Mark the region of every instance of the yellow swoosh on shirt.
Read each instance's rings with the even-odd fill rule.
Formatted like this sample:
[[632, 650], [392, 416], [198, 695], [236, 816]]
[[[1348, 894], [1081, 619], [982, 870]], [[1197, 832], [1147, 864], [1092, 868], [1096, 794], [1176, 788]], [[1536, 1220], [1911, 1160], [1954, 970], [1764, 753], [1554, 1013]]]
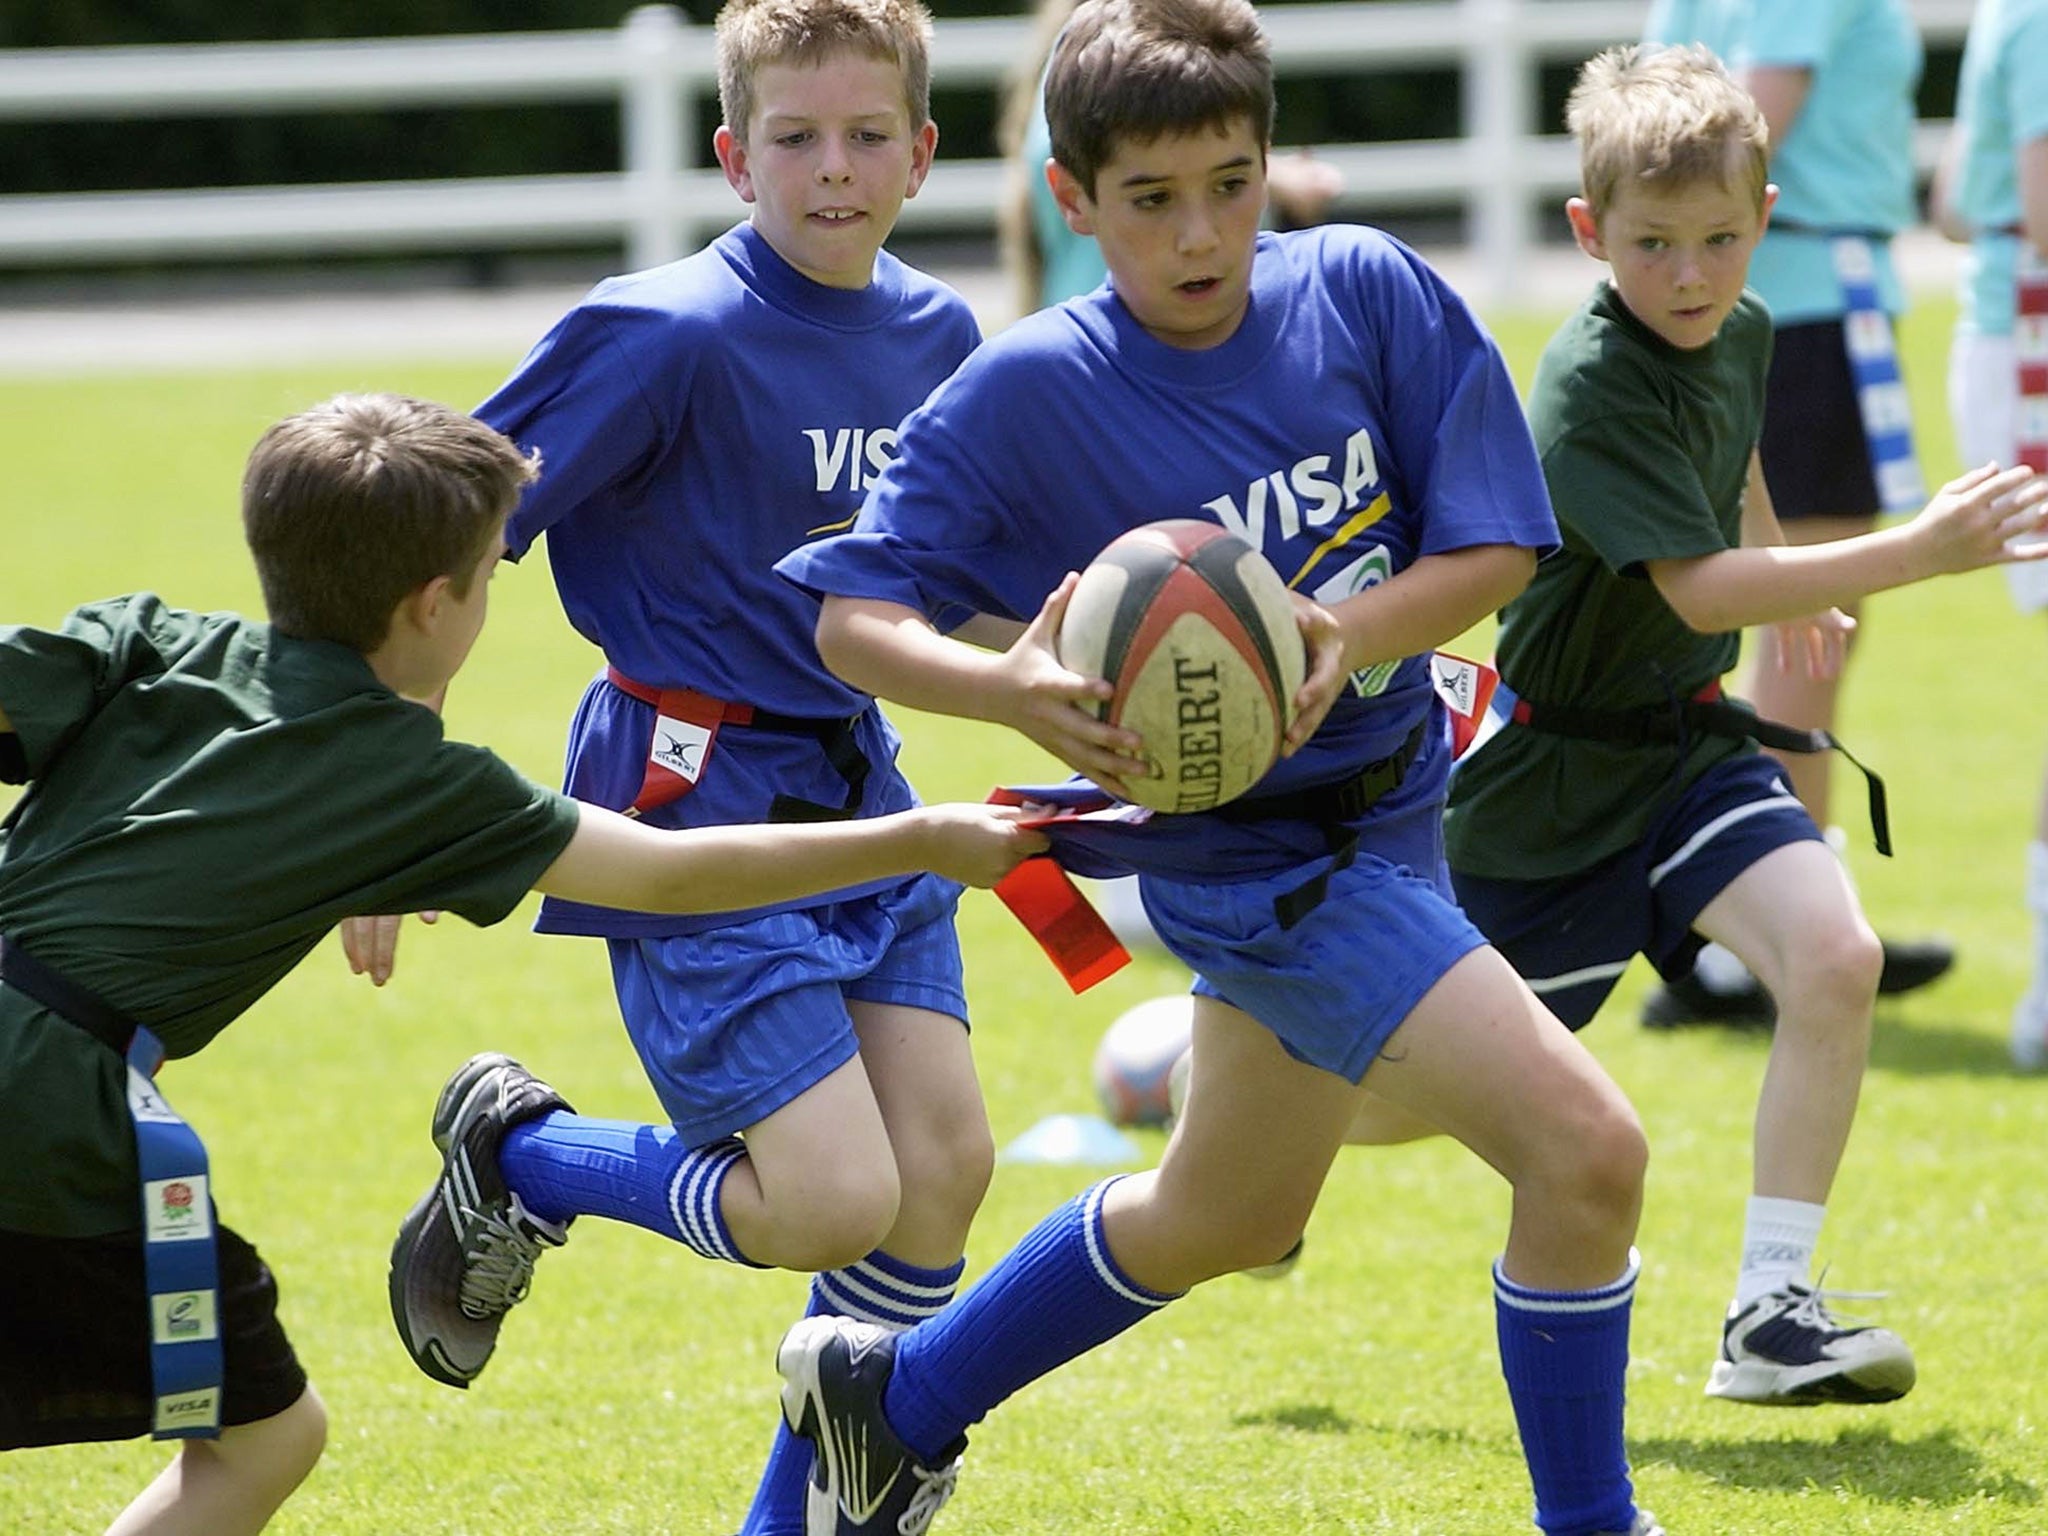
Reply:
[[1391, 504], [1388, 493], [1383, 492], [1366, 507], [1349, 519], [1315, 549], [1295, 576], [1286, 585], [1291, 589], [1296, 587], [1325, 555], [1347, 543], [1350, 539], [1382, 518], [1389, 512]]
[[808, 538], [843, 530], [851, 527], [857, 519], [858, 512], [840, 521], [831, 523], [807, 530], [804, 536]]

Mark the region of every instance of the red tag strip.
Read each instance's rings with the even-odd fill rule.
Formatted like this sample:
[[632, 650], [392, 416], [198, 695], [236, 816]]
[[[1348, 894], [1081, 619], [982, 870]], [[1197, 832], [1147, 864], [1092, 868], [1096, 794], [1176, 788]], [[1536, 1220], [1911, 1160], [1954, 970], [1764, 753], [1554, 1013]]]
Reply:
[[1081, 993], [1121, 969], [1132, 958], [1101, 916], [1058, 863], [1046, 855], [1026, 859], [994, 887], [994, 891], [1042, 947], [1075, 993]]

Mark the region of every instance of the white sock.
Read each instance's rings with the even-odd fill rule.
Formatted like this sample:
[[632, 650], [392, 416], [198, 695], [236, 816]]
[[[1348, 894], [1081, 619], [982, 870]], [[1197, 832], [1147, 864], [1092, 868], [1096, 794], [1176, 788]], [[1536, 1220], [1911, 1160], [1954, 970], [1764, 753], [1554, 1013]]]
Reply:
[[2035, 948], [2034, 957], [2033, 990], [2048, 993], [2048, 844], [2035, 840], [2028, 847], [2025, 897], [2027, 906], [2034, 919]]
[[1826, 1211], [1825, 1205], [1775, 1197], [1751, 1196], [1747, 1204], [1743, 1252], [1736, 1287], [1735, 1306], [1738, 1310], [1761, 1296], [1790, 1284], [1807, 1285], [1812, 1258]]
[[1751, 974], [1742, 961], [1729, 950], [1717, 943], [1709, 943], [1700, 952], [1695, 962], [1695, 976], [1709, 990], [1723, 995], [1748, 991], [1754, 984]]

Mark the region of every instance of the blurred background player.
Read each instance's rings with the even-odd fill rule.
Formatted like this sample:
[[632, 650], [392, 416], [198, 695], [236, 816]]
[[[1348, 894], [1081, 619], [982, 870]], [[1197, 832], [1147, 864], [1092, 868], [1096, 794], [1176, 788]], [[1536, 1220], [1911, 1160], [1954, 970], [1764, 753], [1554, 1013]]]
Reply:
[[[1085, 0], [1062, 33], [1046, 78], [1055, 190], [1067, 223], [1098, 241], [1110, 283], [1018, 322], [987, 342], [903, 427], [902, 454], [872, 491], [853, 530], [797, 549], [780, 568], [824, 596], [820, 654], [861, 686], [916, 707], [1009, 725], [1112, 792], [1141, 767], [1138, 741], [1085, 709], [1110, 687], [1061, 668], [1051, 646], [1074, 576], [1114, 535], [1167, 516], [1213, 519], [1253, 540], [1298, 591], [1313, 662], [1284, 757], [1253, 795], [1215, 812], [1079, 825], [1053, 835], [1087, 874], [1136, 869], [1160, 937], [1198, 976], [1187, 1098], [1157, 1170], [1102, 1182], [1051, 1214], [949, 1308], [897, 1337], [834, 1317], [799, 1323], [778, 1351], [785, 1416], [818, 1446], [810, 1533], [922, 1532], [953, 1486], [966, 1431], [1012, 1392], [1149, 1317], [1201, 1281], [1278, 1259], [1299, 1238], [1366, 1084], [1461, 1140], [1512, 1184], [1512, 1221], [1493, 1277], [1498, 1347], [1543, 1530], [1557, 1536], [1657, 1530], [1634, 1503], [1622, 1431], [1644, 1140], [1628, 1101], [1456, 909], [1440, 859], [1448, 742], [1425, 654], [1518, 592], [1556, 531], [1508, 370], [1491, 340], [1449, 287], [1406, 247], [1357, 224], [1261, 235], [1273, 102], [1270, 54], [1255, 11], [1241, 0]], [[1010, 648], [990, 653], [943, 632], [965, 612]]]
[[1780, 1010], [1756, 1110], [1752, 1181], [1736, 1282], [1707, 1394], [1755, 1404], [1891, 1401], [1915, 1383], [1913, 1355], [1891, 1331], [1838, 1322], [1811, 1281], [1812, 1258], [1860, 1097], [1881, 955], [1843, 868], [1757, 738], [1772, 733], [1752, 709], [1720, 695], [1745, 626], [1771, 624], [1789, 658], [1819, 671], [1838, 664], [1848, 622], [1838, 607], [1876, 590], [2013, 558], [2004, 541], [2048, 517], [2048, 482], [2021, 470], [1978, 469], [1949, 484], [1909, 523], [1851, 538], [1793, 547], [1779, 537], [1759, 456], [1771, 320], [1744, 279], [1771, 203], [1761, 113], [1710, 52], [1693, 47], [1609, 50], [1583, 68], [1567, 111], [1581, 153], [1583, 194], [1566, 204], [1576, 242], [1611, 273], [1544, 349], [1529, 414], [1564, 541], [1499, 617], [1501, 682], [1517, 696], [1513, 719], [1465, 759], [1452, 782], [1444, 834], [1458, 898], [1472, 918], [1568, 1027], [1584, 1027], [1639, 952], [1669, 975], [1707, 938], [1724, 943], [1768, 984]]
[[[1906, 303], [1890, 249], [1894, 234], [1917, 221], [1911, 146], [1923, 52], [1906, 0], [1655, 0], [1646, 25], [1646, 42], [1703, 44], [1719, 55], [1759, 104], [1770, 133], [1770, 173], [1781, 192], [1751, 266], [1749, 282], [1769, 307], [1774, 332], [1761, 449], [1764, 474], [1786, 538], [1797, 545], [1868, 533], [1881, 513], [1914, 512], [1926, 498], [1911, 436], [1910, 404], [1899, 378], [1892, 323]], [[1655, 987], [1642, 1005], [1645, 1024], [1770, 1023], [1773, 1000], [1736, 958], [1715, 944], [1704, 951], [1692, 972]], [[1761, 634], [1752, 643], [1744, 691], [1767, 720], [1833, 730], [1843, 673], [1815, 674], [1786, 662]], [[1924, 986], [1951, 968], [1954, 951], [1944, 940], [1885, 940], [1879, 991], [1888, 995]], [[1795, 791], [1839, 854], [1847, 846], [1831, 805], [1832, 755], [1779, 754]]]
[[[1965, 463], [2024, 461], [2048, 473], [2048, 0], [1981, 0], [1972, 17], [1962, 68], [1955, 126], [1944, 155], [1934, 203], [1943, 231], [1971, 245], [1962, 270], [1959, 316], [1950, 359], [1949, 402], [1959, 448]], [[2035, 931], [2031, 984], [2014, 1011], [2009, 1044], [2015, 1064], [2031, 1070], [2048, 1066], [2048, 782], [2044, 785], [2032, 842], [2028, 848], [2025, 892]], [[2048, 610], [2048, 565], [2008, 566], [2013, 596], [2024, 612]]]
[[[815, 651], [816, 600], [773, 573], [779, 556], [853, 520], [864, 492], [894, 455], [897, 425], [980, 339], [960, 296], [880, 250], [906, 198], [919, 191], [936, 149], [929, 109], [929, 15], [915, 0], [735, 0], [718, 13], [719, 163], [752, 215], [694, 257], [604, 283], [563, 319], [478, 412], [550, 466], [507, 530], [515, 557], [543, 534], [566, 615], [609, 664], [585, 695], [570, 732], [567, 791], [662, 827], [881, 815], [916, 803], [896, 763], [898, 735], [869, 697], [826, 671]], [[900, 1327], [944, 1306], [960, 1279], [965, 1237], [993, 1170], [994, 1151], [970, 1051], [952, 882], [924, 877], [864, 883], [823, 897], [695, 922], [546, 903], [538, 928], [606, 939], [621, 1016], [671, 1126], [656, 1131], [554, 1112], [512, 1129], [496, 1162], [506, 1184], [546, 1235], [580, 1212], [639, 1222], [717, 1261], [817, 1272], [809, 1306]], [[748, 1536], [786, 1536], [800, 1527], [805, 1451], [780, 1432], [745, 1527]], [[520, 1293], [497, 1284], [499, 1312]]]

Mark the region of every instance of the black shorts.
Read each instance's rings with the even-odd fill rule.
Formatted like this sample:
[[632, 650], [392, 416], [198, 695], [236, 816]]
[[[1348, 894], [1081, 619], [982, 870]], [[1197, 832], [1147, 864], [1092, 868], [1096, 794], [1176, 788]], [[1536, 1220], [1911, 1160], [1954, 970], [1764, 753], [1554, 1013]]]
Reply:
[[1775, 331], [1760, 446], [1761, 463], [1776, 513], [1783, 522], [1818, 516], [1876, 517], [1881, 507], [1841, 319], [1787, 325]]
[[[140, 1232], [93, 1238], [62, 1238], [0, 1230], [0, 1449], [133, 1438], [152, 1432], [148, 1310]], [[223, 1426], [267, 1419], [291, 1406], [306, 1389], [306, 1377], [276, 1315], [277, 1287], [256, 1249], [226, 1227], [216, 1227], [221, 1288], [219, 1314], [224, 1356]]]

